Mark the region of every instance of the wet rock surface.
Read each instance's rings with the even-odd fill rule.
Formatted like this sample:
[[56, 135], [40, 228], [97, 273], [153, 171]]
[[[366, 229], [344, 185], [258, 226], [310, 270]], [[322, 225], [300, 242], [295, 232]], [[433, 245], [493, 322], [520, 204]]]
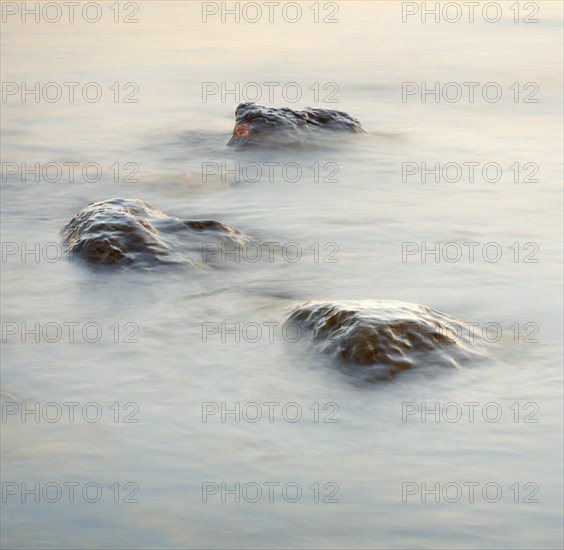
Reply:
[[286, 323], [297, 325], [302, 332], [302, 339], [305, 334], [317, 350], [330, 355], [349, 373], [375, 380], [387, 380], [402, 371], [421, 366], [442, 366], [459, 367], [468, 357], [471, 352], [467, 329], [460, 321], [427, 307], [400, 301], [362, 301], [364, 302], [307, 303], [294, 308]]
[[241, 103], [236, 110], [236, 124], [231, 138], [227, 145], [239, 148], [252, 147], [301, 146], [308, 144], [312, 140], [318, 140], [336, 133], [364, 133], [359, 121], [346, 113], [334, 110], [307, 108], [303, 110], [293, 110], [289, 108], [270, 108], [250, 103]]
[[202, 246], [208, 243], [219, 243], [242, 244], [245, 240], [239, 231], [230, 226], [215, 220], [188, 220], [172, 217], [143, 201], [136, 199], [113, 198], [91, 204], [80, 210], [62, 230], [65, 244], [70, 255], [92, 263], [108, 265], [124, 265], [131, 264], [154, 265], [161, 263], [187, 262], [196, 265], [202, 261]]

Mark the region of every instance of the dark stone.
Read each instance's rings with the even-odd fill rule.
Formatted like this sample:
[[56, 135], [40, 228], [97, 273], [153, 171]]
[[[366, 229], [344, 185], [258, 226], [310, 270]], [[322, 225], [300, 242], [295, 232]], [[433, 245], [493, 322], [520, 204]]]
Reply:
[[304, 145], [308, 143], [313, 139], [318, 139], [335, 132], [364, 133], [359, 121], [346, 113], [334, 110], [306, 108], [300, 111], [284, 108], [270, 108], [250, 103], [241, 103], [236, 110], [236, 122], [232, 137], [228, 143], [229, 146], [240, 147], [254, 146], [269, 147]]
[[296, 326], [305, 333], [317, 349], [334, 357], [347, 371], [376, 379], [388, 379], [402, 371], [427, 364], [457, 367], [470, 353], [468, 330], [462, 323], [453, 318], [424, 306], [397, 301], [369, 301], [360, 303], [307, 303], [295, 308], [289, 317], [287, 323]]
[[202, 260], [202, 244], [207, 243], [219, 243], [242, 244], [244, 240], [239, 231], [230, 226], [215, 220], [184, 220], [170, 216], [141, 200], [115, 198], [90, 204], [78, 212], [62, 231], [69, 254], [80, 257], [88, 262], [109, 265], [139, 264], [154, 265], [160, 263], [186, 262], [197, 265]]

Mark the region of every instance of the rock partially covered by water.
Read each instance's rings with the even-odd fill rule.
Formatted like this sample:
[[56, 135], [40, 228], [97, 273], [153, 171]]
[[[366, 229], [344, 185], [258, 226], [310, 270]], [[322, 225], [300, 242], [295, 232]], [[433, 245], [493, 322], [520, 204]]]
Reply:
[[78, 212], [62, 230], [68, 252], [74, 257], [78, 256], [89, 262], [108, 265], [137, 264], [152, 265], [163, 263], [187, 262], [193, 264], [198, 264], [202, 258], [202, 246], [211, 243], [223, 242], [237, 245], [245, 242], [240, 232], [232, 227], [215, 220], [184, 220], [170, 216], [141, 200], [116, 198], [90, 204]]
[[286, 324], [296, 325], [304, 333], [308, 334], [312, 343], [321, 351], [334, 357], [347, 371], [374, 379], [388, 379], [402, 371], [424, 365], [450, 366], [458, 367], [470, 354], [468, 329], [460, 321], [424, 306], [398, 301], [366, 301], [357, 303], [350, 302], [328, 303], [307, 303], [294, 308]]
[[359, 121], [344, 112], [333, 110], [307, 108], [303, 110], [294, 110], [287, 108], [270, 108], [250, 103], [241, 103], [236, 110], [236, 124], [231, 138], [227, 145], [238, 147], [258, 146], [267, 147], [304, 145], [315, 139], [321, 138], [335, 132], [364, 133]]

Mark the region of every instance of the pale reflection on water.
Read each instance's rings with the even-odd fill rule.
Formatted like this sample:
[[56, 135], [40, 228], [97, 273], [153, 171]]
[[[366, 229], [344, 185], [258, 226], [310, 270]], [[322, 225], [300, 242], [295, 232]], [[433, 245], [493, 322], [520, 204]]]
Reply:
[[[3, 506], [3, 546], [10, 548], [550, 548], [562, 547], [561, 320], [562, 4], [540, 2], [539, 24], [515, 24], [506, 16], [499, 23], [403, 24], [398, 2], [339, 2], [339, 24], [319, 25], [306, 16], [298, 23], [223, 24], [216, 18], [202, 25], [200, 3], [141, 2], [136, 25], [114, 24], [109, 16], [96, 23], [22, 24], [11, 18], [2, 28], [2, 80], [17, 82], [98, 82], [104, 91], [99, 103], [3, 102], [2, 155], [3, 162], [98, 162], [104, 169], [100, 182], [23, 183], [13, 178], [2, 184], [2, 240], [17, 243], [60, 243], [60, 229], [86, 203], [118, 196], [143, 199], [173, 216], [216, 218], [260, 240], [299, 244], [304, 253], [300, 262], [232, 262], [217, 270], [107, 271], [77, 263], [6, 259], [2, 266], [3, 320], [15, 323], [98, 323], [104, 332], [99, 342], [24, 342], [9, 336], [1, 354], [3, 402], [98, 402], [105, 412], [100, 422], [21, 422], [15, 415], [2, 424], [2, 481], [98, 483], [105, 488], [101, 502], [25, 502], [11, 495]], [[305, 355], [301, 344], [263, 338], [254, 343], [213, 336], [202, 342], [202, 323], [280, 323], [291, 304], [312, 300], [400, 300], [426, 305], [469, 323], [498, 322], [504, 329], [503, 339], [489, 346], [487, 358], [463, 369], [423, 374], [414, 370], [382, 385], [353, 384], [327, 357]], [[234, 151], [225, 147], [233, 127], [236, 98], [213, 95], [202, 101], [202, 83], [297, 82], [305, 94], [293, 105], [277, 96], [273, 106], [313, 106], [313, 83], [337, 83], [339, 103], [319, 106], [342, 109], [360, 120], [368, 133], [364, 139], [300, 152]], [[498, 104], [402, 101], [401, 82], [499, 82], [506, 94]], [[422, 503], [419, 497], [402, 504], [402, 482], [498, 482], [504, 492], [500, 502]], [[497, 162], [506, 169], [499, 183], [402, 180], [402, 162]], [[445, 242], [498, 242], [505, 252], [499, 263], [402, 260], [402, 243]], [[498, 423], [402, 420], [402, 403], [498, 402], [504, 415]], [[217, 495], [202, 503], [202, 483], [297, 482], [304, 491], [300, 501], [224, 502]], [[296, 402], [305, 414], [293, 424], [278, 411], [273, 421], [222, 423], [217, 415], [202, 423], [202, 403]], [[213, 174], [202, 183], [202, 163], [238, 163], [297, 163], [304, 171], [299, 183], [286, 182], [280, 173], [256, 183]], [[539, 104], [513, 103], [509, 86], [538, 82]], [[537, 242], [539, 263], [515, 263], [509, 247], [516, 243]], [[510, 484], [538, 483], [538, 504], [514, 503]], [[539, 164], [538, 183], [513, 183], [513, 162]], [[114, 103], [110, 85], [137, 83], [139, 103]], [[108, 485], [138, 483], [137, 503], [115, 503]], [[139, 183], [114, 182], [109, 166], [137, 162]], [[338, 503], [313, 502], [311, 484], [338, 483]], [[512, 324], [538, 323], [538, 343], [514, 343]], [[513, 403], [538, 403], [538, 423], [513, 422]], [[114, 422], [110, 405], [138, 403], [137, 423]], [[314, 182], [310, 165], [338, 163], [337, 182]], [[337, 403], [337, 423], [314, 422], [312, 404]], [[115, 343], [111, 325], [137, 324], [137, 343]], [[315, 262], [315, 243], [337, 243], [338, 263]]]

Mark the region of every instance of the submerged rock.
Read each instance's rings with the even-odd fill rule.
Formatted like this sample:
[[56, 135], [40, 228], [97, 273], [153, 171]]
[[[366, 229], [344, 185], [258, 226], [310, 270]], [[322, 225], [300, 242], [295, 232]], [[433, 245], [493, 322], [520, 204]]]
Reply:
[[358, 303], [349, 302], [337, 303], [306, 303], [295, 308], [286, 323], [296, 325], [319, 350], [334, 357], [347, 371], [374, 379], [388, 379], [402, 371], [422, 365], [432, 365], [457, 367], [470, 353], [468, 329], [460, 321], [424, 306], [398, 301], [367, 301]]
[[303, 145], [313, 139], [322, 137], [330, 132], [364, 133], [359, 121], [346, 113], [334, 110], [307, 108], [303, 110], [294, 110], [287, 108], [270, 108], [250, 103], [241, 103], [236, 110], [236, 124], [231, 138], [227, 145], [237, 147], [258, 146]]
[[163, 212], [141, 200], [116, 198], [90, 204], [78, 212], [62, 230], [68, 252], [73, 256], [78, 256], [91, 263], [111, 265], [122, 264], [142, 264], [153, 265], [159, 263], [188, 262], [197, 265], [202, 258], [202, 246], [207, 243], [227, 242], [237, 245], [245, 242], [240, 232], [232, 227], [215, 220], [185, 220], [169, 216]]

